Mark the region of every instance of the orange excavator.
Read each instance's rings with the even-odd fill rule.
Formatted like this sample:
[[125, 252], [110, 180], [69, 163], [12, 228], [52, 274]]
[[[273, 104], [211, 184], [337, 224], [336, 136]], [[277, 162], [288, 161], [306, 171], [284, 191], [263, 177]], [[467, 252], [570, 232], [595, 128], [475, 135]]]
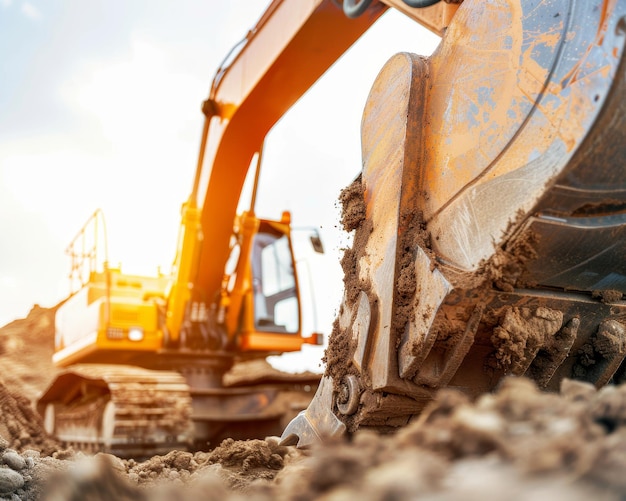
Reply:
[[[93, 377], [94, 384], [86, 385], [84, 376], [66, 397], [64, 386], [55, 384], [39, 404], [51, 427], [59, 430], [64, 412], [70, 431], [77, 422], [67, 401], [76, 395], [88, 402], [91, 392], [103, 410], [81, 418], [92, 428], [108, 429], [107, 440], [146, 441], [158, 426], [144, 412], [134, 421], [130, 401], [164, 401], [154, 413], [177, 419], [158, 429], [160, 440], [182, 443], [189, 406], [176, 404], [209, 393], [228, 394], [222, 378], [231, 361], [252, 352], [288, 351], [280, 341], [298, 332], [284, 332], [274, 317], [257, 314], [254, 244], [288, 236], [287, 222], [260, 222], [252, 212], [236, 218], [237, 201], [249, 168], [270, 129], [325, 71], [391, 7], [442, 37], [439, 46], [429, 58], [406, 52], [390, 56], [372, 85], [361, 119], [362, 173], [342, 194], [345, 229], [354, 233], [352, 246], [343, 256], [345, 292], [326, 355], [326, 371], [310, 404], [283, 430], [282, 443], [302, 445], [364, 427], [387, 431], [410, 422], [442, 387], [457, 388], [472, 397], [491, 390], [507, 375], [528, 376], [544, 389], [556, 389], [564, 377], [590, 381], [598, 386], [625, 379], [626, 335], [626, 268], [624, 264], [626, 225], [626, 184], [622, 176], [626, 145], [625, 72], [626, 0], [342, 0], [274, 0], [218, 72], [202, 109], [206, 118], [192, 195], [183, 212], [183, 230], [173, 285], [166, 294], [141, 293], [155, 304], [155, 331], [162, 345], [146, 354], [176, 370], [167, 371], [183, 397], [169, 399], [157, 391], [127, 398], [127, 388], [141, 376]], [[265, 309], [276, 300], [297, 300], [297, 285], [265, 296]], [[235, 240], [240, 242], [239, 264], [224, 278]], [[194, 432], [206, 440], [208, 421], [197, 411]], [[97, 347], [90, 357], [79, 355], [69, 362], [103, 361], [105, 351]], [[139, 420], [147, 423], [140, 437], [130, 435]], [[73, 345], [60, 338], [58, 354]], [[94, 344], [85, 340], [77, 346], [88, 351]], [[131, 327], [120, 334], [131, 344]], [[103, 280], [108, 284], [115, 272], [111, 269]], [[252, 243], [244, 243], [249, 226]]]
[[[66, 249], [71, 259], [70, 278], [74, 291], [57, 310], [55, 318], [56, 335], [53, 362], [66, 370], [57, 376], [37, 402], [46, 430], [64, 443], [83, 450], [111, 452], [119, 456], [140, 457], [167, 452], [176, 448], [195, 449], [215, 446], [224, 438], [259, 438], [280, 433], [289, 420], [306, 407], [318, 385], [321, 375], [308, 372], [296, 374], [281, 372], [264, 363], [253, 363], [268, 356], [298, 351], [306, 344], [322, 345], [321, 333], [302, 337], [300, 294], [293, 251], [290, 213], [284, 212], [280, 220], [259, 219], [254, 210], [261, 158], [259, 150], [251, 208], [231, 220], [228, 261], [219, 263], [223, 273], [221, 285], [209, 295], [193, 285], [206, 270], [199, 267], [199, 253], [206, 244], [194, 193], [183, 207], [181, 229], [172, 274], [149, 276], [130, 275], [108, 264], [105, 221], [102, 211], [96, 210]], [[314, 250], [324, 252], [318, 232], [310, 230]]]

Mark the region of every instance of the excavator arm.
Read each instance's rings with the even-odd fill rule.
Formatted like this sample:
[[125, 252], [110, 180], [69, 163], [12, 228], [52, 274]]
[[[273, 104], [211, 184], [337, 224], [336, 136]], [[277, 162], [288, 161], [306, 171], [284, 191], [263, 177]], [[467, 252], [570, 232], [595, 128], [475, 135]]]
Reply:
[[259, 150], [267, 133], [288, 110], [380, 17], [390, 6], [394, 6], [433, 31], [441, 34], [458, 5], [441, 2], [424, 9], [410, 8], [400, 0], [388, 0], [372, 3], [363, 14], [356, 18], [347, 18], [337, 0], [318, 0], [307, 2], [287, 0], [274, 0], [227, 61], [217, 72], [208, 98], [203, 105], [205, 120], [193, 194], [194, 201], [201, 207], [201, 225], [204, 241], [211, 243], [202, 247], [194, 281], [196, 290], [211, 292], [219, 290], [222, 278], [221, 268], [215, 263], [225, 263], [228, 256], [228, 246], [239, 196], [253, 157]]
[[355, 21], [348, 19], [332, 0], [300, 2], [278, 0], [272, 2], [255, 27], [249, 31], [237, 52], [227, 66], [218, 70], [208, 99], [204, 104], [205, 123], [194, 191], [201, 209], [201, 224], [204, 241], [211, 244], [202, 246], [194, 288], [211, 293], [220, 289], [222, 278], [221, 267], [215, 263], [226, 263], [232, 228], [240, 193], [253, 157], [259, 150], [268, 131], [304, 93], [378, 18], [386, 8], [382, 4]]

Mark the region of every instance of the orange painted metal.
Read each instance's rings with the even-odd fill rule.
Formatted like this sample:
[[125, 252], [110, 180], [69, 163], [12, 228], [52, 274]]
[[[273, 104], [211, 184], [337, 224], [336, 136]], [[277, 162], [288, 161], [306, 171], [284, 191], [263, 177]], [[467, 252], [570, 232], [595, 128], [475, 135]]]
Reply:
[[197, 288], [210, 294], [220, 289], [223, 266], [228, 256], [228, 246], [240, 192], [253, 156], [259, 149], [266, 134], [278, 120], [313, 84], [380, 16], [387, 7], [379, 3], [356, 20], [347, 19], [334, 0], [318, 0], [309, 2], [274, 1], [259, 22], [250, 32], [246, 43], [225, 72], [209, 98], [218, 114], [210, 118], [205, 157], [198, 190], [202, 212], [201, 222], [205, 242], [211, 243], [202, 247], [199, 264], [199, 275], [195, 281]]

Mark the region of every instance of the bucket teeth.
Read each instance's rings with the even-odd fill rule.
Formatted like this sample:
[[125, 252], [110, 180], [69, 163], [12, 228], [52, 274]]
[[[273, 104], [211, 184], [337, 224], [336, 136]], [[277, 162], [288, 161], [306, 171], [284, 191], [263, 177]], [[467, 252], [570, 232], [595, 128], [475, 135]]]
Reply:
[[527, 376], [536, 381], [537, 385], [541, 388], [547, 388], [555, 373], [568, 356], [577, 337], [580, 321], [579, 317], [574, 317], [568, 321], [552, 339], [549, 343], [545, 345], [539, 350], [525, 374]]
[[581, 378], [593, 383], [598, 389], [611, 381], [626, 358], [626, 328], [624, 324], [614, 319], [609, 319], [600, 323], [596, 334], [590, 338], [586, 344], [581, 347], [578, 354], [577, 364], [574, 368], [574, 376]]
[[313, 400], [307, 409], [299, 413], [286, 427], [281, 437], [281, 445], [296, 445], [301, 448], [309, 447], [327, 438], [342, 436], [346, 430], [346, 425], [336, 417], [332, 410], [333, 406], [333, 379], [327, 376], [322, 378], [320, 385]]

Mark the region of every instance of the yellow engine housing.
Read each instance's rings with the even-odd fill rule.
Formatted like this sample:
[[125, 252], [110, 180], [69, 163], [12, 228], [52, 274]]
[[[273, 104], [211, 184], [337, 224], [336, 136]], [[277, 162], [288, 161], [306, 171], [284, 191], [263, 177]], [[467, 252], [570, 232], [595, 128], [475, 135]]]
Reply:
[[163, 333], [159, 326], [159, 310], [165, 299], [165, 292], [170, 281], [168, 276], [150, 277], [122, 274], [119, 269], [108, 269], [104, 271], [91, 274], [89, 282], [69, 298], [57, 310], [55, 324], [55, 352], [53, 359], [55, 365], [64, 367], [77, 363], [106, 363], [110, 362], [121, 363], [139, 352], [155, 352], [163, 347]]

